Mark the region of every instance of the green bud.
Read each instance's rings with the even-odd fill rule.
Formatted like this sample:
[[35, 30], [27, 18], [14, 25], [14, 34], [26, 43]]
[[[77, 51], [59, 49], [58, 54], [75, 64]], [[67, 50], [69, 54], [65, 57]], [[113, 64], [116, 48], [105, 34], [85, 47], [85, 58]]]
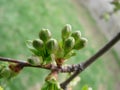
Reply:
[[43, 41], [39, 39], [35, 39], [37, 40], [33, 40], [32, 44], [34, 48], [38, 49], [39, 50], [43, 49], [44, 45]]
[[6, 68], [3, 69], [0, 74], [1, 74], [1, 76], [5, 78], [9, 78], [11, 73], [11, 70], [10, 69], [6, 67]]
[[29, 58], [27, 59], [28, 63], [33, 64], [34, 64], [34, 63], [33, 59]]
[[77, 31], [73, 32], [71, 36], [74, 37], [75, 41], [77, 41], [77, 39], [81, 38], [81, 32], [80, 31]]
[[73, 37], [70, 37], [66, 39], [64, 43], [64, 47], [65, 51], [69, 51], [74, 47], [75, 43], [75, 41]]
[[79, 50], [84, 47], [86, 46], [87, 40], [86, 38], [80, 38], [80, 40], [79, 38], [75, 44], [74, 49]]
[[39, 34], [39, 38], [45, 42], [49, 39], [51, 38], [51, 32], [47, 29], [42, 29]]
[[28, 63], [32, 64], [33, 65], [39, 65], [43, 62], [42, 57], [43, 56], [39, 57], [33, 57], [35, 56], [31, 57], [27, 59]]
[[48, 52], [49, 53], [55, 53], [58, 49], [58, 43], [56, 39], [49, 39], [46, 43], [46, 48]]
[[66, 24], [64, 28], [62, 30], [62, 39], [64, 40], [70, 36], [71, 32], [71, 25], [70, 24]]
[[51, 80], [47, 80], [42, 87], [41, 90], [64, 90], [62, 89], [61, 88], [59, 83], [57, 83], [59, 82], [54, 79], [49, 79]]

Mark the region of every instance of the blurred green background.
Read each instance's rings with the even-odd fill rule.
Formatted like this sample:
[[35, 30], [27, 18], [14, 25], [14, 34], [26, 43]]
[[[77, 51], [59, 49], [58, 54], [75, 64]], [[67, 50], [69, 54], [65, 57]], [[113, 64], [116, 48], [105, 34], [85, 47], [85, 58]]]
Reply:
[[[81, 6], [77, 6], [77, 4], [73, 1], [75, 0], [49, 0], [51, 1], [45, 0], [0, 0], [0, 56], [18, 59], [26, 60], [31, 54], [27, 47], [26, 46], [25, 41], [33, 39], [38, 38], [38, 34], [41, 28], [46, 28], [50, 29], [54, 37], [60, 40], [61, 34], [61, 30], [64, 25], [68, 23], [72, 25], [72, 30], [80, 30], [83, 36], [87, 38], [88, 39], [88, 43], [86, 47], [82, 50], [78, 52], [77, 56], [76, 56], [72, 58], [66, 63], [77, 63], [79, 62], [87, 59], [96, 52], [99, 48], [103, 46], [107, 41], [100, 31], [99, 30], [95, 22], [91, 17], [88, 11]], [[95, 90], [118, 90], [114, 88], [116, 88], [119, 82], [120, 78], [119, 76], [115, 76], [115, 73], [120, 74], [118, 70], [120, 64], [116, 64], [116, 61], [113, 61], [117, 58], [111, 50], [110, 52], [106, 54], [86, 70], [80, 75], [81, 79], [81, 80], [78, 84], [73, 90], [80, 90], [82, 86], [86, 84], [91, 87]], [[44, 82], [44, 78], [46, 77], [49, 72], [46, 70], [34, 68], [25, 68], [17, 77], [10, 81], [5, 89], [6, 90], [40, 90], [40, 88]], [[111, 60], [111, 62], [108, 61]]]

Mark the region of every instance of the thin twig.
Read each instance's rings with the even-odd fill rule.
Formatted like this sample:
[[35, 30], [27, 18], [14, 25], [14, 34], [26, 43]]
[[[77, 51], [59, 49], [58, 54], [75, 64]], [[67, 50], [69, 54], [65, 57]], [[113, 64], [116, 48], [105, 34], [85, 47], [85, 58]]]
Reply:
[[81, 64], [79, 64], [77, 65], [82, 67], [80, 68], [78, 68], [77, 71], [74, 72], [73, 75], [72, 75], [66, 80], [60, 84], [61, 88], [63, 88], [65, 90], [68, 84], [77, 76], [85, 69], [90, 65], [98, 59], [96, 58], [99, 58], [101, 56], [107, 51], [120, 40], [120, 31], [115, 37], [104, 46], [102, 47], [104, 48], [102, 48], [96, 53], [91, 57], [83, 63]]
[[76, 64], [64, 66], [61, 66], [60, 68], [56, 65], [51, 64], [45, 65], [34, 65], [30, 64], [27, 62], [26, 61], [13, 59], [4, 57], [0, 57], [0, 61], [7, 62], [9, 62], [16, 63], [22, 66], [23, 67], [30, 67], [39, 68], [46, 69], [54, 71], [55, 70], [62, 73], [65, 73], [77, 71], [78, 69], [82, 69], [82, 68], [81, 64]]
[[29, 64], [29, 63], [22, 60], [11, 59], [11, 58], [0, 57], [0, 61], [6, 62], [10, 62], [19, 64], [23, 66], [24, 67], [33, 67], [47, 69], [53, 69], [57, 67], [51, 64], [47, 65], [35, 65]]

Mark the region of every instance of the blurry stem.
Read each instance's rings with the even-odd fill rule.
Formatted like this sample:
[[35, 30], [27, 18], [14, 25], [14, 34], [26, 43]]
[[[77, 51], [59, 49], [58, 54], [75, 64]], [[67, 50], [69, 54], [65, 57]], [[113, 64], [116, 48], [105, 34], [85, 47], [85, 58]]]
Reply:
[[107, 51], [120, 40], [120, 31], [117, 35], [104, 46], [96, 53], [94, 55], [84, 62], [82, 64], [78, 64], [79, 67], [79, 65], [82, 67], [80, 68], [79, 68], [66, 80], [62, 83], [60, 84], [61, 88], [64, 88], [62, 89], [66, 90], [68, 84], [77, 76], [85, 69], [89, 66], [94, 62]]

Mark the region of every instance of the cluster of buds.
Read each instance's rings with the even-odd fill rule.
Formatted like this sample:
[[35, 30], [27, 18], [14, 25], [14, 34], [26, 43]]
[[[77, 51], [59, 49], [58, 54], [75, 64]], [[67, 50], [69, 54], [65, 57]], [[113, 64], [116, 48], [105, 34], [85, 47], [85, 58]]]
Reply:
[[[67, 37], [66, 38], [62, 38], [64, 42], [65, 45], [65, 49], [72, 50], [72, 49], [79, 50], [82, 48], [86, 45], [87, 39], [86, 38], [81, 37], [81, 32], [79, 30], [72, 33], [71, 31], [71, 26], [68, 24], [65, 26], [66, 28], [63, 29], [62, 32], [67, 32], [67, 33], [62, 33], [62, 37], [66, 36], [67, 35]], [[68, 29], [70, 29], [68, 30]], [[65, 34], [67, 34], [65, 35]], [[67, 31], [68, 31], [68, 32]], [[69, 35], [68, 35], [69, 34]]]
[[29, 45], [28, 46], [30, 49], [34, 54], [33, 56], [28, 59], [28, 62], [35, 65], [40, 64], [47, 64], [52, 62], [55, 54], [58, 48], [58, 43], [56, 39], [52, 38], [51, 32], [47, 29], [42, 29], [39, 33], [39, 39], [36, 39], [32, 41], [29, 41]]
[[[47, 29], [42, 29], [39, 33], [39, 39], [36, 39], [28, 42], [28, 47], [33, 53], [32, 57], [28, 58], [28, 62], [33, 65], [47, 65], [53, 63], [57, 65], [59, 67], [61, 67], [63, 65], [64, 61], [70, 58], [71, 57], [76, 55], [76, 51], [81, 49], [86, 46], [87, 39], [86, 39], [81, 36], [81, 32], [79, 30], [77, 31], [72, 32], [72, 30], [71, 25], [67, 24], [66, 24], [62, 30], [61, 35], [62, 40], [60, 41], [55, 40], [57, 39], [52, 38], [52, 36], [51, 32]], [[56, 77], [58, 73], [58, 71], [52, 71], [51, 70], [51, 74], [50, 74], [46, 77], [51, 77], [53, 78], [48, 78], [45, 82], [45, 83], [42, 88], [41, 90], [63, 90], [61, 89]], [[53, 72], [57, 73], [55, 74], [53, 74]]]
[[67, 24], [66, 24], [62, 30], [61, 34], [62, 40], [62, 42], [58, 42], [56, 39], [52, 38], [52, 36], [51, 32], [47, 29], [42, 29], [39, 33], [39, 39], [36, 39], [32, 41], [31, 42], [28, 47], [30, 48], [30, 49], [34, 54], [33, 56], [28, 59], [28, 62], [35, 65], [38, 64], [48, 64], [52, 62], [53, 61], [55, 61], [57, 65], [59, 65], [63, 64], [63, 61], [75, 55], [75, 50], [79, 50], [83, 48], [86, 45], [87, 39], [86, 39], [82, 37], [81, 36], [81, 32], [79, 30], [74, 32], [72, 32], [72, 30], [71, 25]]
[[57, 56], [56, 54], [57, 60], [62, 60], [60, 59], [64, 60], [68, 59], [73, 56], [76, 55], [75, 52], [77, 50], [79, 50], [83, 48], [84, 47], [85, 47], [87, 40], [87, 39], [81, 36], [81, 32], [79, 30], [72, 32], [72, 30], [71, 25], [67, 24], [66, 24], [62, 30], [62, 35], [61, 33], [62, 41], [59, 46], [59, 52], [57, 52]]

